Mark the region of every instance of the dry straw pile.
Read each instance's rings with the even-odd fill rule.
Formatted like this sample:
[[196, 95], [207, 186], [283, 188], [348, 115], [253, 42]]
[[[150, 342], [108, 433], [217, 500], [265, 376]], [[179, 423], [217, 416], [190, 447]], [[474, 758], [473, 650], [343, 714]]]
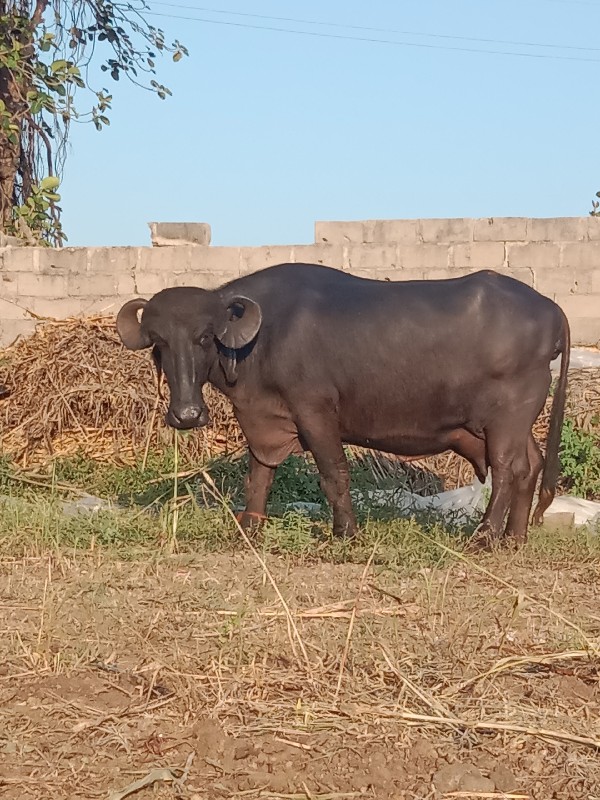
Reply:
[[[0, 403], [2, 450], [23, 466], [46, 462], [55, 456], [71, 456], [79, 452], [99, 460], [128, 464], [148, 450], [164, 448], [172, 442], [173, 433], [163, 424], [167, 401], [158, 397], [155, 372], [148, 352], [135, 353], [125, 349], [118, 340], [112, 315], [42, 322], [31, 337], [21, 340], [4, 352], [0, 366], [0, 384], [6, 384], [11, 394]], [[205, 390], [212, 418], [211, 427], [181, 437], [181, 460], [196, 461], [210, 455], [241, 452], [245, 441], [234, 419], [229, 401], [208, 385]], [[568, 415], [586, 430], [592, 429], [600, 416], [600, 370], [580, 370], [570, 374]], [[472, 468], [452, 452], [411, 463], [410, 471], [439, 474], [448, 489], [473, 480]], [[399, 469], [398, 460], [371, 454], [368, 463], [379, 473]], [[551, 399], [535, 426], [535, 436], [544, 445]]]
[[[42, 322], [31, 337], [21, 340], [4, 352], [0, 372], [0, 383], [6, 383], [11, 395], [0, 404], [2, 450], [24, 466], [78, 453], [100, 460], [118, 463], [132, 462], [144, 449], [164, 447], [173, 441], [172, 433], [163, 422], [167, 401], [158, 397], [156, 374], [148, 352], [130, 352], [123, 347], [116, 333], [114, 316], [98, 316]], [[243, 439], [233, 417], [229, 403], [223, 396], [207, 386], [206, 393], [213, 422], [211, 427], [182, 438], [182, 451], [186, 457], [199, 458], [207, 454], [240, 449]]]

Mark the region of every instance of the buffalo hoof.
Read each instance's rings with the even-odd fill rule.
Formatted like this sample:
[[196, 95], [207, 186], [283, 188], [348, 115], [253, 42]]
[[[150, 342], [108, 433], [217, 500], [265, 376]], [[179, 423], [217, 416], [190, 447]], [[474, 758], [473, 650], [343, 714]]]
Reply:
[[486, 552], [491, 552], [498, 548], [499, 540], [498, 535], [486, 528], [478, 528], [466, 545], [463, 551], [466, 554], [474, 554]]
[[266, 515], [258, 512], [253, 512], [246, 511], [236, 514], [235, 517], [236, 521], [245, 533], [257, 533], [267, 519]]
[[357, 528], [352, 526], [347, 525], [345, 526], [333, 526], [333, 535], [334, 539], [348, 541], [352, 541], [357, 537], [358, 533]]

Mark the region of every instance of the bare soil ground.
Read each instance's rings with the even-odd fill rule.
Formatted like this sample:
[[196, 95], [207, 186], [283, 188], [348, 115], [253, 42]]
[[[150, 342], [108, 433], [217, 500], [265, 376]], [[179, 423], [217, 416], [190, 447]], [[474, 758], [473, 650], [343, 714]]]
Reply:
[[458, 560], [446, 569], [424, 569], [408, 578], [378, 565], [331, 564], [268, 556], [268, 564], [289, 614], [261, 565], [252, 555], [193, 554], [126, 561], [104, 551], [70, 554], [56, 550], [39, 557], [0, 560], [0, 795], [7, 800], [86, 798], [309, 798], [559, 798], [600, 798], [600, 663], [597, 651], [599, 562], [573, 564], [525, 552]]

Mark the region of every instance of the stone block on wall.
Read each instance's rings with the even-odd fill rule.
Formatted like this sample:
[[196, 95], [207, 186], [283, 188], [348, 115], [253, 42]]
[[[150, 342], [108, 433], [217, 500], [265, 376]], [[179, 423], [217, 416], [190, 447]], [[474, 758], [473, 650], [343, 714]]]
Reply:
[[[571, 340], [572, 346], [581, 346], [600, 347], [600, 318], [584, 317], [570, 319]], [[598, 299], [600, 304], [600, 296]]]
[[536, 273], [533, 269], [525, 267], [517, 268], [512, 268], [504, 267], [498, 270], [501, 274], [505, 274], [533, 288], [537, 288], [537, 277]]
[[118, 280], [117, 276], [112, 274], [104, 275], [100, 274], [92, 275], [70, 275], [67, 280], [67, 294], [71, 296], [84, 297], [82, 296], [91, 297], [95, 296], [106, 297], [117, 295], [117, 284]]
[[533, 243], [507, 243], [507, 264], [511, 268], [527, 267], [536, 270], [555, 270], [559, 267], [561, 255], [560, 244], [541, 242], [535, 242]]
[[474, 220], [467, 218], [449, 218], [445, 219], [423, 219], [419, 221], [419, 229], [420, 237], [423, 242], [454, 244], [452, 243], [470, 242], [473, 240]]
[[[65, 275], [85, 272], [87, 267], [89, 248], [79, 247], [81, 248], [22, 248], [18, 250], [25, 255], [30, 249], [32, 260], [30, 264], [33, 269], [43, 275]], [[102, 248], [106, 251], [110, 251], [114, 248]]]
[[23, 302], [13, 301], [0, 297], [0, 320], [23, 320], [32, 318], [30, 314], [28, 314], [27, 306]]
[[348, 253], [353, 245], [343, 245], [338, 243], [336, 244], [325, 244], [297, 245], [293, 247], [292, 255], [294, 263], [319, 264], [340, 269], [348, 267]]
[[446, 280], [459, 277], [469, 272], [469, 269], [459, 269], [442, 268], [438, 269], [431, 269], [424, 271], [424, 280]]
[[398, 258], [402, 269], [421, 269], [425, 270], [434, 269], [443, 269], [449, 267], [449, 249], [447, 245], [425, 244], [418, 244], [414, 245], [398, 245]]
[[22, 320], [18, 319], [9, 319], [0, 315], [0, 347], [7, 347], [14, 343], [19, 337], [27, 337], [33, 333], [38, 322], [33, 319]]
[[[232, 279], [240, 275], [241, 248], [231, 247], [190, 247], [189, 270], [194, 271], [198, 270], [205, 273], [214, 272], [222, 276], [222, 283]], [[288, 247], [285, 251], [289, 251]]]
[[536, 272], [536, 289], [541, 293], [553, 299], [556, 295], [579, 294], [585, 294], [593, 291], [592, 281], [593, 273], [591, 269], [564, 267], [557, 270], [538, 269]]
[[148, 299], [153, 295], [171, 285], [171, 276], [164, 272], [157, 272], [141, 271], [136, 274], [135, 291], [138, 295]]
[[561, 307], [569, 319], [578, 319], [583, 318], [596, 319], [600, 326], [600, 295], [583, 295], [557, 294], [556, 301]]
[[144, 249], [151, 252], [151, 248], [124, 247], [94, 247], [92, 248], [87, 248], [87, 266], [82, 269], [71, 270], [71, 273], [82, 274], [86, 270], [91, 275], [119, 275], [125, 273], [133, 274], [133, 270], [139, 256], [139, 252]]
[[348, 270], [352, 273], [356, 274], [365, 270], [374, 271], [392, 271], [400, 269], [400, 263], [396, 247], [392, 245], [376, 244], [354, 244], [347, 247]]
[[218, 288], [230, 281], [232, 277], [230, 273], [219, 272], [212, 270], [193, 269], [187, 272], [181, 273], [172, 276], [169, 281], [169, 286], [177, 286], [198, 287], [207, 290], [213, 290]]
[[211, 228], [209, 224], [205, 223], [179, 222], [150, 222], [151, 240], [153, 246], [158, 247], [164, 246], [195, 245], [210, 245], [211, 239]]
[[181, 246], [179, 247], [141, 248], [137, 249], [132, 267], [136, 275], [147, 272], [158, 274], [162, 272], [167, 276], [167, 282], [169, 274], [186, 271], [191, 268], [192, 252], [193, 246]]
[[315, 224], [315, 243], [334, 244], [359, 243], [365, 242], [370, 240], [367, 236], [367, 232], [369, 228], [369, 223], [361, 221], [317, 221]]
[[27, 272], [38, 271], [39, 255], [42, 248], [14, 248], [10, 247], [2, 250], [2, 259], [0, 267], [3, 273], [14, 272]]
[[565, 313], [569, 321], [571, 332], [571, 338], [574, 345], [600, 346], [600, 294], [586, 295], [557, 294], [555, 300]]
[[593, 216], [589, 215], [585, 218], [587, 233], [587, 238], [592, 241], [600, 240], [600, 216]]
[[59, 298], [62, 299], [68, 296], [68, 276], [64, 274], [46, 274], [21, 272], [17, 274], [17, 291], [19, 297]]
[[369, 241], [374, 243], [393, 244], [416, 244], [421, 241], [420, 230], [421, 221], [416, 219], [405, 219], [403, 220], [379, 220], [365, 223], [368, 227], [366, 233]]
[[526, 218], [498, 217], [496, 218], [484, 218], [474, 220], [473, 239], [476, 241], [527, 241], [527, 224], [528, 220]]
[[449, 258], [449, 263], [452, 268], [498, 269], [504, 265], [505, 259], [505, 246], [503, 242], [491, 242], [474, 242], [462, 244], [455, 244], [450, 247]]
[[563, 217], [559, 218], [532, 218], [527, 221], [527, 239], [532, 242], [544, 241], [553, 242], [575, 242], [587, 239], [588, 227], [586, 218], [580, 217]]
[[16, 299], [18, 295], [18, 273], [10, 272], [2, 272], [0, 266], [0, 298]]
[[21, 300], [23, 306], [38, 316], [53, 319], [64, 319], [77, 316], [81, 313], [82, 303], [80, 298], [55, 298], [33, 297], [23, 297]]
[[575, 269], [584, 268], [593, 268], [600, 264], [600, 241], [588, 241], [590, 242], [572, 243], [566, 243], [561, 245], [560, 267], [566, 268], [571, 268]]
[[263, 246], [261, 247], [244, 247], [240, 248], [239, 274], [242, 275], [254, 272], [267, 267], [283, 263], [295, 262], [294, 249], [292, 246]]
[[79, 310], [76, 315], [84, 316], [97, 314], [108, 315], [116, 315], [124, 303], [133, 298], [133, 295], [122, 295], [124, 296], [79, 298]]

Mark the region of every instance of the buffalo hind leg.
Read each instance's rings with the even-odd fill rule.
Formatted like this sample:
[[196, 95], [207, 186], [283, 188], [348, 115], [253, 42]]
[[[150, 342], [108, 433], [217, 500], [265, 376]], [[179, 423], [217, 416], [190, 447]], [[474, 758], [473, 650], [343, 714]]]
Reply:
[[530, 470], [527, 452], [527, 444], [530, 426], [523, 432], [523, 420], [508, 419], [502, 424], [497, 423], [493, 429], [486, 432], [488, 454], [492, 475], [492, 490], [490, 500], [470, 546], [474, 549], [489, 549], [496, 540], [500, 539], [504, 529], [505, 519], [511, 505], [514, 484], [528, 475]]
[[350, 482], [349, 469], [339, 433], [338, 421], [332, 412], [314, 412], [298, 423], [298, 427], [303, 443], [313, 454], [320, 476], [321, 487], [332, 509], [333, 517], [333, 536], [350, 538], [356, 535], [357, 526], [350, 495]]
[[518, 544], [526, 543], [529, 518], [536, 485], [538, 477], [543, 465], [543, 460], [540, 450], [531, 433], [530, 433], [527, 444], [527, 452], [528, 470], [526, 474], [519, 474], [515, 471], [513, 491], [507, 524], [503, 536], [512, 538]]
[[266, 518], [266, 505], [269, 493], [274, 479], [276, 467], [266, 466], [257, 460], [250, 450], [249, 453], [249, 467], [245, 482], [245, 510], [236, 516], [237, 520], [244, 531], [256, 530]]

